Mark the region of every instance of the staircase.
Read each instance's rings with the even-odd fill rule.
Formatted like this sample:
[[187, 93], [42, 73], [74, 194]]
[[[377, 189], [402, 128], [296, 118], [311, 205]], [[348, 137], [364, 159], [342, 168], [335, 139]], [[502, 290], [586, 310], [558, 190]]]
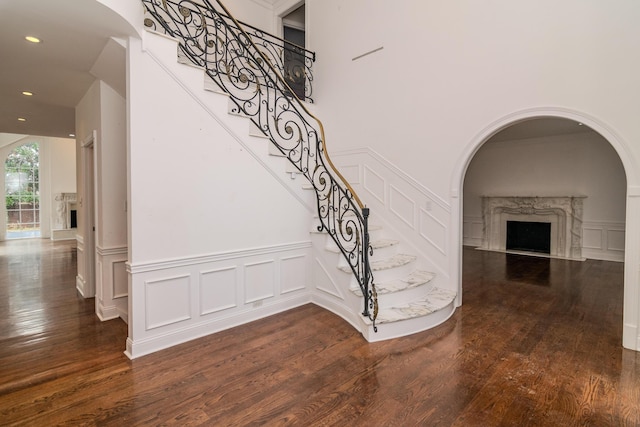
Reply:
[[[312, 106], [294, 97], [275, 69], [269, 68], [260, 76], [245, 66], [231, 65], [234, 59], [217, 59], [213, 67], [208, 64], [211, 54], [193, 52], [208, 52], [203, 45], [218, 50], [221, 43], [219, 34], [215, 40], [207, 30], [210, 25], [222, 26], [222, 16], [232, 20], [225, 32], [225, 38], [232, 27], [240, 25], [219, 2], [202, 1], [209, 9], [219, 5], [220, 14], [212, 10], [204, 11], [190, 2], [188, 8], [168, 0], [142, 0], [147, 12], [145, 22], [149, 35], [146, 45], [162, 61], [175, 54], [176, 65], [167, 64], [165, 69], [184, 82], [185, 89], [198, 93], [197, 97], [210, 108], [213, 116], [229, 115], [225, 121], [231, 133], [238, 134], [244, 145], [313, 215], [311, 237], [320, 271], [314, 272], [317, 288], [311, 300], [350, 321], [371, 342], [410, 334], [428, 329], [448, 319], [454, 311], [456, 293], [438, 285], [438, 277], [429, 271], [428, 262], [415, 255], [410, 246], [395, 239], [387, 226], [368, 221], [368, 212], [353, 190], [331, 163], [326, 154], [322, 126], [311, 112]], [[245, 41], [251, 36], [241, 32], [234, 44], [235, 53], [241, 51], [258, 59], [251, 64], [257, 68], [274, 61], [250, 51], [255, 44]], [[176, 23], [168, 19], [172, 6], [182, 21]], [[176, 25], [188, 28], [188, 36], [177, 37]], [[333, 287], [327, 288], [326, 282], [330, 282]]]

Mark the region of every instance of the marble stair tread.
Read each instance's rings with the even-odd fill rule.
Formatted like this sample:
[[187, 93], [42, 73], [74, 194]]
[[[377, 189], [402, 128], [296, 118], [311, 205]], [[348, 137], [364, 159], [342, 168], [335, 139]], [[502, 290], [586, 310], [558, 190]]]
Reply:
[[[382, 230], [382, 226], [374, 225], [370, 225], [369, 227], [369, 231], [375, 231]], [[328, 246], [326, 249], [332, 252], [340, 253], [339, 252], [339, 251], [337, 247], [336, 248], [334, 243], [333, 245]], [[325, 229], [321, 231], [314, 230], [310, 231], [313, 233], [326, 233]], [[314, 217], [315, 220], [319, 220], [316, 214]]]
[[[382, 239], [371, 242], [371, 246], [374, 250], [379, 249], [390, 247], [399, 244], [399, 241], [390, 239]], [[328, 245], [326, 249], [330, 252], [338, 253], [340, 252], [337, 246], [334, 244], [332, 245]]]
[[379, 310], [376, 323], [380, 324], [395, 322], [418, 317], [426, 316], [444, 308], [454, 300], [457, 294], [453, 291], [440, 288], [434, 288], [423, 298], [405, 305]]
[[[376, 291], [378, 295], [388, 294], [414, 288], [428, 283], [435, 277], [435, 273], [426, 271], [416, 270], [403, 279], [398, 279], [375, 284]], [[358, 285], [354, 283], [350, 288], [351, 292], [358, 296], [362, 296], [362, 292]]]
[[[406, 265], [416, 260], [418, 258], [414, 255], [402, 254], [396, 254], [390, 258], [382, 260], [371, 262], [371, 270], [375, 272], [376, 271], [386, 270]], [[351, 273], [351, 268], [348, 266], [339, 266], [338, 268], [342, 271], [346, 273]]]

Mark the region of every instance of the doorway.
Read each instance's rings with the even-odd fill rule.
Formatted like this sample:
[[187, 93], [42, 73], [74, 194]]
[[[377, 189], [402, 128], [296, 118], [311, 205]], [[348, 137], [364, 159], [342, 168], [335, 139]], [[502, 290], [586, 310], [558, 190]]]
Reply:
[[[635, 189], [636, 167], [625, 154], [630, 149], [608, 126], [591, 117], [563, 109], [546, 108], [513, 113], [485, 128], [467, 148], [454, 176], [460, 189], [460, 200], [456, 216], [460, 221], [460, 231], [454, 233], [460, 245], [474, 247], [482, 237], [482, 213], [475, 217], [471, 215], [475, 203], [477, 212], [482, 212], [478, 202], [470, 193], [481, 191], [476, 188], [470, 192], [474, 185], [474, 163], [483, 157], [501, 156], [500, 168], [483, 172], [491, 179], [496, 179], [496, 175], [508, 173], [508, 183], [521, 183], [517, 190], [535, 191], [532, 183], [553, 182], [552, 187], [557, 192], [567, 192], [567, 183], [574, 185], [571, 190], [588, 190], [585, 206], [585, 220], [581, 228], [584, 235], [583, 253], [586, 258], [618, 261], [624, 270], [624, 292], [622, 330], [622, 345], [626, 348], [640, 351], [640, 339], [638, 335], [638, 270], [631, 267], [640, 256], [640, 250], [629, 236], [634, 236], [639, 225], [635, 219], [640, 215], [640, 195]], [[556, 155], [550, 164], [532, 160], [522, 167], [523, 163], [511, 162], [515, 158], [515, 152], [536, 143], [530, 138], [511, 138], [516, 134], [544, 119], [562, 119], [561, 125], [586, 126], [591, 135], [584, 137], [592, 143], [564, 150], [564, 156]], [[551, 166], [558, 167], [559, 159], [563, 159], [566, 170], [582, 166], [582, 174], [573, 178], [557, 177], [550, 173], [542, 176]], [[606, 175], [599, 163], [597, 168], [589, 170], [589, 162], [599, 162], [593, 149], [593, 138], [598, 139], [598, 149], [609, 155]], [[607, 214], [617, 216], [613, 226], [597, 221], [592, 208], [599, 209], [611, 208]], [[462, 303], [462, 251], [460, 251], [458, 261], [460, 304]], [[522, 184], [523, 175], [539, 177], [526, 184]], [[588, 185], [580, 184], [586, 173], [592, 175]], [[502, 132], [512, 140], [519, 140], [514, 145], [499, 136]], [[539, 138], [553, 143], [553, 135], [539, 136]], [[493, 188], [493, 194], [504, 191], [505, 187]], [[608, 204], [602, 202], [606, 197], [618, 202]], [[533, 159], [521, 151], [521, 158]], [[618, 185], [611, 185], [611, 177], [618, 181]], [[564, 133], [556, 133], [556, 137], [563, 138]], [[525, 128], [520, 128], [517, 124], [524, 124]], [[493, 148], [504, 149], [501, 153]], [[612, 189], [614, 194], [606, 195]]]
[[303, 4], [294, 10], [282, 17], [284, 45], [283, 61], [284, 65], [284, 79], [299, 99], [304, 101], [306, 96], [305, 94], [306, 78], [305, 51], [306, 44], [305, 23], [305, 5]]

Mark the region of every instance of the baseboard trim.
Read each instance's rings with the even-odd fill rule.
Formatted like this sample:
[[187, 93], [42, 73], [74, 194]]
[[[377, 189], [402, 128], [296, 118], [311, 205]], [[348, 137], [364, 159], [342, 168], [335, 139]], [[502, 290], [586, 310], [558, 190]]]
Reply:
[[98, 302], [96, 309], [96, 314], [101, 321], [106, 321], [114, 319], [121, 317], [120, 312], [116, 306], [105, 306]]
[[80, 276], [76, 276], [76, 288], [77, 290], [83, 298], [89, 298], [89, 297], [85, 295], [86, 282]]
[[632, 350], [636, 351], [640, 351], [640, 335], [637, 325], [625, 324], [623, 326], [623, 336], [622, 343], [623, 347]]

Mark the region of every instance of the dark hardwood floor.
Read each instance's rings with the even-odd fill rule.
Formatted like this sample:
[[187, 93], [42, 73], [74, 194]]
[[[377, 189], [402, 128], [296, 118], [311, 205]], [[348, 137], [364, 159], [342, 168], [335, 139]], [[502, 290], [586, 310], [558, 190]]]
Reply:
[[342, 319], [311, 304], [259, 321], [131, 361], [123, 355], [127, 327], [120, 319], [101, 323], [94, 315], [94, 299], [84, 300], [75, 291], [76, 253], [74, 244], [32, 240], [0, 242], [0, 424], [38, 426], [69, 425], [131, 426], [138, 425], [223, 426], [265, 425], [388, 426], [640, 426], [640, 355], [621, 347], [623, 264], [598, 261], [575, 262], [464, 250], [464, 304], [448, 322], [432, 330], [409, 337], [369, 344]]

